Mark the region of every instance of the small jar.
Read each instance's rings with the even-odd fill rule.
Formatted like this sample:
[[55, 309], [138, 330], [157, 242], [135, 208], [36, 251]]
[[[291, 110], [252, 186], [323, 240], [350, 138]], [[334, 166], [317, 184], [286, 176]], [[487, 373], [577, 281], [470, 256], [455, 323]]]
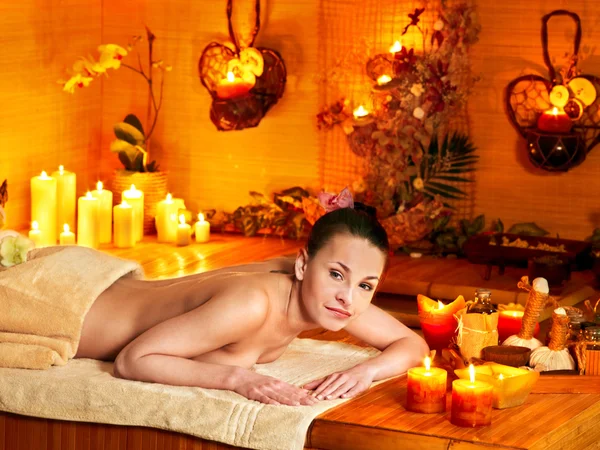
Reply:
[[568, 326], [569, 334], [567, 337], [569, 341], [574, 341], [579, 339], [581, 332], [581, 324], [585, 321], [583, 311], [576, 309], [567, 309], [566, 312], [568, 317], [570, 321]]

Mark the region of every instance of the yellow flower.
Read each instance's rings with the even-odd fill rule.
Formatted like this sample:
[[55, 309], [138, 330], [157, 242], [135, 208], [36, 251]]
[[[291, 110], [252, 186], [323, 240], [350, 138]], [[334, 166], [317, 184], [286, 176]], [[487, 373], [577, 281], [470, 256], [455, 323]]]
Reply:
[[424, 186], [424, 183], [422, 178], [418, 177], [413, 180], [413, 186], [416, 190], [420, 191], [423, 190]]
[[76, 74], [64, 84], [63, 90], [70, 93], [74, 93], [75, 87], [87, 87], [91, 82], [94, 78], [82, 76], [80, 73]]
[[9, 267], [26, 261], [28, 251], [34, 248], [34, 243], [26, 237], [15, 232], [9, 232], [7, 231], [2, 234], [6, 235], [0, 241], [0, 263], [2, 266]]
[[106, 69], [110, 68], [117, 69], [120, 67], [122, 58], [128, 54], [127, 50], [115, 44], [108, 44], [104, 45], [100, 45], [97, 49], [101, 52], [98, 65], [102, 68]]
[[423, 119], [423, 118], [425, 114], [424, 110], [420, 107], [416, 107], [413, 112], [413, 116], [416, 118], [420, 120]]

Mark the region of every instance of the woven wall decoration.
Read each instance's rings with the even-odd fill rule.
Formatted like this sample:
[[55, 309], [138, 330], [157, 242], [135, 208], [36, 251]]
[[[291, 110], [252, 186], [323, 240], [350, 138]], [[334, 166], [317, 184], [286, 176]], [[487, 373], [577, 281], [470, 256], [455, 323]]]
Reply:
[[199, 61], [199, 71], [201, 82], [213, 98], [209, 116], [219, 131], [240, 130], [257, 126], [268, 111], [282, 97], [286, 82], [286, 69], [283, 59], [277, 51], [268, 48], [254, 47], [254, 41], [260, 29], [260, 0], [255, 0], [255, 24], [248, 42], [238, 39], [233, 29], [232, 20], [233, 0], [228, 0], [226, 12], [228, 21], [228, 29], [231, 43], [223, 44], [215, 42], [210, 43], [204, 50]]
[[[597, 144], [600, 137], [600, 102], [597, 93], [600, 88], [600, 79], [593, 75], [581, 74], [577, 67], [582, 33], [581, 22], [578, 14], [564, 10], [556, 10], [542, 17], [542, 29], [541, 33], [544, 61], [549, 73], [549, 79], [533, 74], [521, 76], [510, 82], [506, 89], [505, 101], [509, 119], [518, 132], [527, 140], [527, 150], [530, 161], [537, 167], [550, 171], [566, 171], [582, 163], [585, 159], [587, 153]], [[558, 71], [551, 63], [548, 48], [548, 21], [554, 16], [566, 16], [572, 19], [576, 25], [573, 53], [567, 66]]]

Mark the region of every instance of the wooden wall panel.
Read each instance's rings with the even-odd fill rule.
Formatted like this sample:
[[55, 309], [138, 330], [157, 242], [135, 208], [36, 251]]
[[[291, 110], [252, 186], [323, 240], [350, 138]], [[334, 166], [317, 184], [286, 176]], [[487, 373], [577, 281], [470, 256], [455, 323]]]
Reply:
[[0, 5], [0, 43], [4, 55], [0, 60], [0, 181], [8, 177], [10, 198], [7, 205], [8, 227], [27, 227], [30, 220], [30, 197], [29, 178], [43, 171], [55, 171], [61, 163], [78, 174], [78, 192], [88, 188], [88, 174], [93, 172], [99, 156], [99, 124], [101, 120], [100, 82], [73, 96], [63, 91], [57, 80], [64, 77], [64, 69], [73, 63], [76, 57], [95, 50], [101, 39], [101, 0], [1, 0]]

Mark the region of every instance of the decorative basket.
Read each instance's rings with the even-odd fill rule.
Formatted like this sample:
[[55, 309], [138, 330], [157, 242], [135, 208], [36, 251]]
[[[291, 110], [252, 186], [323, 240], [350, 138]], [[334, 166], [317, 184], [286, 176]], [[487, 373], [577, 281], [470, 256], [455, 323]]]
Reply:
[[165, 198], [167, 193], [167, 173], [159, 171], [157, 172], [135, 172], [120, 169], [115, 171], [112, 187], [113, 193], [113, 202], [118, 205], [121, 201], [121, 196], [122, 192], [130, 188], [132, 184], [144, 193], [144, 234], [154, 234], [156, 231], [155, 226], [156, 204]]

